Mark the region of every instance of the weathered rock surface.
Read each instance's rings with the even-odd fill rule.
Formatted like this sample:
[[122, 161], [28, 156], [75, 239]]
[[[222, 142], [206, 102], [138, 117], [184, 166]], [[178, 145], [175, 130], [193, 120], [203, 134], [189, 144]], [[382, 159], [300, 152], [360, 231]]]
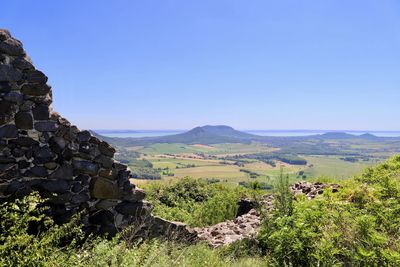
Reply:
[[247, 213], [238, 217], [233, 220], [226, 221], [209, 227], [201, 228], [196, 228], [192, 229], [198, 234], [199, 239], [205, 241], [213, 247], [217, 247], [229, 244], [239, 240], [248, 239], [254, 238], [256, 236], [258, 229], [260, 225], [261, 219], [259, 215], [254, 208]]
[[340, 185], [338, 184], [325, 184], [318, 182], [314, 183], [306, 182], [298, 182], [291, 186], [291, 189], [295, 196], [301, 194], [305, 194], [308, 199], [312, 199], [319, 195], [323, 194], [324, 190], [325, 190], [329, 188], [331, 189], [333, 193], [338, 192]]
[[[273, 195], [264, 195], [258, 202], [253, 200], [243, 199], [239, 202], [239, 206], [237, 216], [234, 220], [229, 220], [209, 227], [197, 228], [192, 229], [197, 233], [199, 240], [207, 242], [210, 246], [215, 247], [223, 246], [241, 240], [254, 238], [257, 234], [260, 226], [261, 218], [255, 207], [263, 212], [269, 212], [273, 210], [273, 203], [274, 199]], [[338, 192], [340, 185], [336, 184], [310, 183], [311, 182], [299, 182], [289, 187], [294, 194], [295, 197], [303, 193], [308, 199], [312, 199], [322, 194], [324, 189], [330, 188], [333, 193]]]
[[0, 201], [5, 199], [24, 196], [36, 190], [50, 199], [51, 212], [57, 223], [64, 223], [75, 213], [86, 210], [84, 221], [87, 231], [114, 234], [133, 222], [142, 222], [138, 231], [151, 236], [161, 235], [169, 229], [174, 229], [187, 233], [184, 225], [176, 224], [151, 216], [151, 205], [143, 200], [145, 196], [144, 192], [130, 183], [129, 178], [130, 173], [126, 166], [114, 160], [115, 149], [107, 143], [96, 138], [88, 131], [81, 131], [51, 109], [52, 93], [45, 74], [35, 68], [23, 49], [21, 42], [13, 38], [8, 31], [0, 29]]

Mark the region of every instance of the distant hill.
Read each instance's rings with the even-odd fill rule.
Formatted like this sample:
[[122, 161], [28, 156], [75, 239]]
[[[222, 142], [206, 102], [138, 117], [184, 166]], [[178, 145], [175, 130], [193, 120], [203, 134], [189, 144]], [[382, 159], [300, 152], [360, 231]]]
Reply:
[[273, 136], [263, 136], [255, 135], [239, 131], [229, 126], [223, 125], [212, 126], [210, 125], [200, 127], [196, 127], [186, 132], [178, 134], [155, 137], [143, 137], [137, 138], [129, 137], [125, 138], [115, 137], [108, 137], [100, 135], [94, 132], [92, 134], [103, 140], [108, 142], [116, 146], [143, 146], [158, 143], [172, 143], [195, 144], [202, 144], [209, 145], [223, 143], [249, 143], [254, 141], [266, 143], [279, 147], [284, 147], [293, 144], [304, 146], [304, 141], [311, 140], [354, 140], [377, 141], [398, 141], [400, 138], [390, 138], [378, 137], [371, 134], [355, 135], [342, 132], [330, 132], [318, 135], [285, 137]]
[[207, 144], [230, 143], [249, 143], [254, 140], [258, 140], [260, 136], [250, 134], [236, 130], [229, 126], [221, 125], [213, 126], [207, 125], [202, 127], [196, 127], [184, 133], [164, 136], [156, 137], [130, 138], [119, 138], [102, 136], [94, 132], [91, 133], [103, 140], [120, 146], [145, 145], [155, 143], [173, 143], [196, 144]]
[[350, 134], [343, 132], [329, 132], [318, 136], [321, 138], [324, 139], [354, 139], [358, 137], [358, 136]]

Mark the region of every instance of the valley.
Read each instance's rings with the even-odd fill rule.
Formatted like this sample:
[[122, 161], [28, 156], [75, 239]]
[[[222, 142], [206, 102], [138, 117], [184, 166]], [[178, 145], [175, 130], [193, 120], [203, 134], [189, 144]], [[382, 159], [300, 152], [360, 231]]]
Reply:
[[362, 172], [366, 168], [375, 165], [400, 152], [400, 138], [394, 137], [380, 137], [369, 134], [357, 135], [336, 132], [306, 136], [259, 136], [238, 131], [228, 126], [206, 126], [195, 128], [187, 132], [170, 136], [132, 138], [100, 137], [116, 146], [118, 151], [117, 158], [128, 165], [133, 173], [134, 183], [141, 185], [153, 182], [155, 180], [173, 181], [187, 177], [204, 179], [211, 183], [219, 183], [231, 186], [240, 185], [248, 186], [255, 183], [265, 189], [272, 189], [275, 180], [282, 172], [288, 175], [291, 181], [307, 180], [312, 181], [324, 179], [339, 180], [347, 178]]

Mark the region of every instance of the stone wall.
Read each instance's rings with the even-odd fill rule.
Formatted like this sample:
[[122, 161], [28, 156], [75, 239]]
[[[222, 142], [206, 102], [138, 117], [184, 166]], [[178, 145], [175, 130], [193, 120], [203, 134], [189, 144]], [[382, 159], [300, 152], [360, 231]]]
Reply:
[[[0, 198], [4, 200], [13, 197], [20, 197], [28, 194], [35, 190], [51, 200], [51, 213], [57, 222], [62, 223], [69, 220], [72, 215], [81, 210], [87, 211], [84, 221], [88, 230], [98, 232], [114, 233], [131, 223], [145, 222], [150, 217], [151, 206], [143, 200], [145, 196], [144, 192], [130, 183], [129, 178], [130, 173], [126, 166], [117, 162], [113, 158], [115, 149], [108, 144], [91, 135], [89, 131], [81, 131], [51, 109], [52, 97], [51, 87], [47, 83], [47, 77], [33, 66], [31, 61], [23, 49], [21, 42], [13, 38], [7, 30], [0, 30]], [[161, 233], [163, 229], [148, 225], [147, 228], [156, 228]], [[159, 224], [163, 226], [162, 219]]]

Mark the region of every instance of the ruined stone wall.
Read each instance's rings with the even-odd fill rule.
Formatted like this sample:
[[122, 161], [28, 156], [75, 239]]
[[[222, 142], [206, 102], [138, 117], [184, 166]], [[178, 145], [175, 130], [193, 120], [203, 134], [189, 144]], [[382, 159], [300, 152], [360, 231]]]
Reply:
[[47, 83], [47, 77], [33, 66], [31, 61], [23, 49], [21, 42], [13, 38], [7, 30], [0, 30], [0, 198], [20, 197], [28, 194], [35, 190], [40, 192], [44, 196], [50, 198], [52, 214], [58, 223], [66, 222], [75, 213], [82, 210], [86, 211], [85, 223], [89, 230], [103, 232], [114, 233], [130, 223], [141, 221], [149, 217], [151, 205], [143, 201], [145, 193], [129, 182], [129, 171], [126, 166], [117, 162], [113, 158], [115, 149], [108, 144], [91, 135], [89, 131], [81, 131], [51, 109], [52, 95], [51, 87]]

